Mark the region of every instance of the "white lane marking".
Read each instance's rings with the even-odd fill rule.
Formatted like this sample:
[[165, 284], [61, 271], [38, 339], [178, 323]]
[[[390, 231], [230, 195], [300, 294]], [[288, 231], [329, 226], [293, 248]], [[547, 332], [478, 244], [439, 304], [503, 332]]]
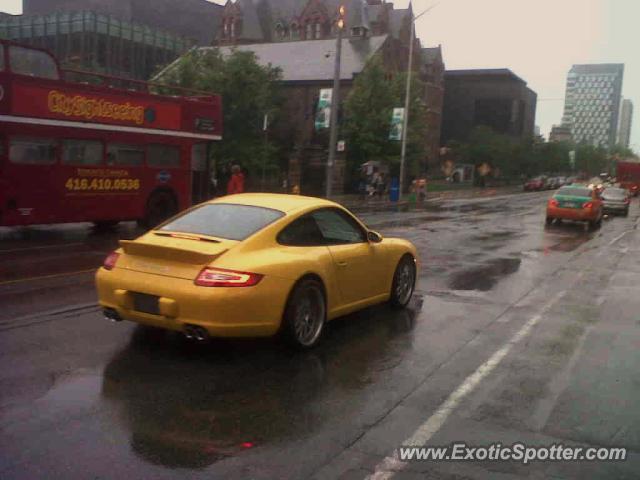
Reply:
[[616, 237], [607, 244], [607, 246], [611, 246], [617, 242], [622, 238], [629, 233], [630, 233], [634, 230], [628, 230], [624, 232]]
[[616, 237], [607, 244], [607, 246], [611, 246], [617, 242], [623, 237], [628, 234], [631, 233], [637, 229], [640, 225], [640, 218], [638, 218], [638, 219], [635, 223], [633, 229], [627, 230], [622, 233]]
[[[539, 312], [526, 322], [522, 328], [514, 335], [484, 363], [477, 368], [440, 406], [432, 416], [415, 431], [411, 437], [404, 441], [403, 445], [421, 446], [426, 444], [440, 429], [444, 423], [465, 397], [471, 393], [501, 362], [516, 344], [529, 334], [533, 328], [548, 310], [567, 293], [565, 289], [554, 296]], [[380, 480], [392, 478], [396, 472], [404, 469], [409, 463], [400, 460], [396, 449], [393, 455], [387, 457], [375, 467], [375, 472], [365, 478], [368, 480]]]

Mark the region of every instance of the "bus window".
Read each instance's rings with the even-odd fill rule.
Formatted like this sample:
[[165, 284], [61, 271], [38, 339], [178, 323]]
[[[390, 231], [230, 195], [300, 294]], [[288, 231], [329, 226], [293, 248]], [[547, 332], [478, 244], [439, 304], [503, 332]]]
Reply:
[[195, 143], [192, 147], [191, 167], [192, 171], [203, 172], [207, 170], [207, 143]]
[[180, 167], [180, 152], [179, 147], [159, 144], [152, 144], [148, 146], [147, 157], [148, 166], [167, 168], [168, 167]]
[[5, 60], [4, 55], [4, 46], [2, 45], [0, 45], [0, 71], [4, 71], [5, 68], [4, 65]]
[[107, 148], [107, 164], [111, 166], [142, 166], [144, 163], [144, 154], [145, 156], [144, 148], [136, 145], [118, 144], [109, 144]]
[[21, 164], [49, 165], [54, 164], [56, 160], [55, 156], [56, 144], [53, 139], [34, 138], [24, 137], [15, 137], [10, 140], [9, 156], [12, 163]]
[[102, 164], [103, 154], [103, 146], [100, 141], [74, 140], [63, 140], [62, 145], [62, 160], [63, 164], [69, 165], [90, 166]]
[[13, 73], [57, 80], [59, 76], [56, 63], [50, 55], [45, 52], [18, 46], [9, 46], [9, 56], [10, 68]]

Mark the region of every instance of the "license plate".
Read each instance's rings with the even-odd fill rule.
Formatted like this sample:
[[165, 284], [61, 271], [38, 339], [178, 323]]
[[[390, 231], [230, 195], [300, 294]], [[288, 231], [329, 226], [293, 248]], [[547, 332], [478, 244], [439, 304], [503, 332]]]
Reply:
[[141, 312], [156, 315], [160, 315], [159, 308], [159, 297], [157, 296], [139, 293], [134, 293], [134, 310]]
[[563, 205], [563, 206], [567, 208], [577, 208], [579, 205], [575, 203], [569, 202], [568, 202]]

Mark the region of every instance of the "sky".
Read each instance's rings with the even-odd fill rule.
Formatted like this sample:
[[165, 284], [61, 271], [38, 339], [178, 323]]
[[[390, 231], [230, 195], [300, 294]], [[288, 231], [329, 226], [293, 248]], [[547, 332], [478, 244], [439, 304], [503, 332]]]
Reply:
[[[446, 69], [497, 68], [508, 68], [525, 80], [538, 95], [536, 123], [546, 137], [552, 125], [560, 123], [564, 101], [566, 74], [574, 63], [625, 63], [623, 96], [632, 100], [635, 108], [631, 142], [635, 151], [640, 153], [640, 44], [637, 31], [640, 20], [640, 0], [412, 0], [416, 15], [435, 4], [434, 8], [417, 20], [416, 31], [424, 46], [442, 45]], [[21, 13], [22, 0], [0, 0], [0, 9], [12, 13]], [[396, 8], [404, 8], [409, 4], [409, 0], [395, 0]]]

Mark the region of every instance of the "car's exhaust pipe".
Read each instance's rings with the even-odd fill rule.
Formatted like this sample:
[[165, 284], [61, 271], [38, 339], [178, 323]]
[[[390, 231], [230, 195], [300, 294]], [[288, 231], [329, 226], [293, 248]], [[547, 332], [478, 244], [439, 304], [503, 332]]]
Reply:
[[186, 339], [191, 340], [195, 337], [194, 336], [193, 331], [191, 326], [186, 326], [184, 332], [183, 332]]
[[104, 308], [103, 310], [103, 314], [106, 320], [108, 320], [112, 322], [119, 322], [123, 321], [123, 320], [115, 309], [111, 308]]
[[186, 339], [192, 340], [196, 340], [200, 342], [208, 341], [209, 335], [206, 329], [202, 327], [194, 325], [186, 325], [184, 331], [184, 335]]

